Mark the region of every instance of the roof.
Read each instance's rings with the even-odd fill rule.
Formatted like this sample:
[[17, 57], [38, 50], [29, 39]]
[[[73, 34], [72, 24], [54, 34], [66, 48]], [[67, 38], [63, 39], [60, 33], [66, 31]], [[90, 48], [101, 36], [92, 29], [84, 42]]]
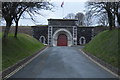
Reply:
[[75, 19], [48, 19], [48, 21], [78, 21]]
[[30, 26], [33, 27], [48, 27], [48, 25], [37, 25], [35, 26]]
[[96, 28], [92, 26], [87, 27], [87, 26], [82, 27], [78, 26], [77, 28]]

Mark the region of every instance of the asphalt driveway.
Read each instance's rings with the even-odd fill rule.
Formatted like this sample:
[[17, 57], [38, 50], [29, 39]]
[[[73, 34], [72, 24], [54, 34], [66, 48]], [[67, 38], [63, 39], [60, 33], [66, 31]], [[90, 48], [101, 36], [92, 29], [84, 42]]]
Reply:
[[114, 76], [110, 73], [100, 67], [90, 60], [84, 55], [80, 52], [79, 48], [83, 48], [81, 47], [78, 48], [74, 47], [51, 47], [49, 48], [48, 48], [44, 51], [36, 58], [31, 62], [19, 71], [12, 76], [11, 78], [115, 78], [115, 76]]

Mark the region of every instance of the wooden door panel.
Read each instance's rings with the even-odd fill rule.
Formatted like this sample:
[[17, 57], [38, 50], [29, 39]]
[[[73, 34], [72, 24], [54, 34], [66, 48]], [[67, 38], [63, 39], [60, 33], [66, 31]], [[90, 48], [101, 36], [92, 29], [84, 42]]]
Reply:
[[65, 34], [61, 34], [58, 36], [57, 45], [58, 46], [67, 46], [67, 36]]

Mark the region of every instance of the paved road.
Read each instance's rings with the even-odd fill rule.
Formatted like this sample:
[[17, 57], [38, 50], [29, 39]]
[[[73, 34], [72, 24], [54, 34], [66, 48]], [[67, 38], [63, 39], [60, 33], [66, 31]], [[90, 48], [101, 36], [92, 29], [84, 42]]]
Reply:
[[79, 48], [82, 48], [80, 47], [78, 48], [74, 47], [51, 47], [42, 52], [42, 54], [41, 54], [30, 63], [15, 74], [11, 77], [14, 78], [112, 78], [116, 77], [114, 76], [110, 73], [106, 71], [91, 61], [85, 56], [80, 52]]

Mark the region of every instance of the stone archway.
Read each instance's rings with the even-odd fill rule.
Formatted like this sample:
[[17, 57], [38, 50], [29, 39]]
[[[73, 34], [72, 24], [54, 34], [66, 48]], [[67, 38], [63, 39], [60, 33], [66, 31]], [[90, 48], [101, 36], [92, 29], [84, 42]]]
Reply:
[[59, 35], [63, 35], [62, 34], [66, 35], [67, 39], [67, 46], [72, 46], [73, 42], [72, 41], [72, 34], [70, 33], [71, 32], [65, 29], [59, 29], [55, 31], [53, 35], [53, 39], [52, 42], [53, 46], [57, 46], [58, 42]]
[[39, 41], [44, 44], [45, 44], [45, 40], [46, 40], [44, 36], [40, 36]]
[[86, 40], [85, 37], [82, 36], [82, 38], [81, 36], [79, 40], [80, 44], [86, 44]]

